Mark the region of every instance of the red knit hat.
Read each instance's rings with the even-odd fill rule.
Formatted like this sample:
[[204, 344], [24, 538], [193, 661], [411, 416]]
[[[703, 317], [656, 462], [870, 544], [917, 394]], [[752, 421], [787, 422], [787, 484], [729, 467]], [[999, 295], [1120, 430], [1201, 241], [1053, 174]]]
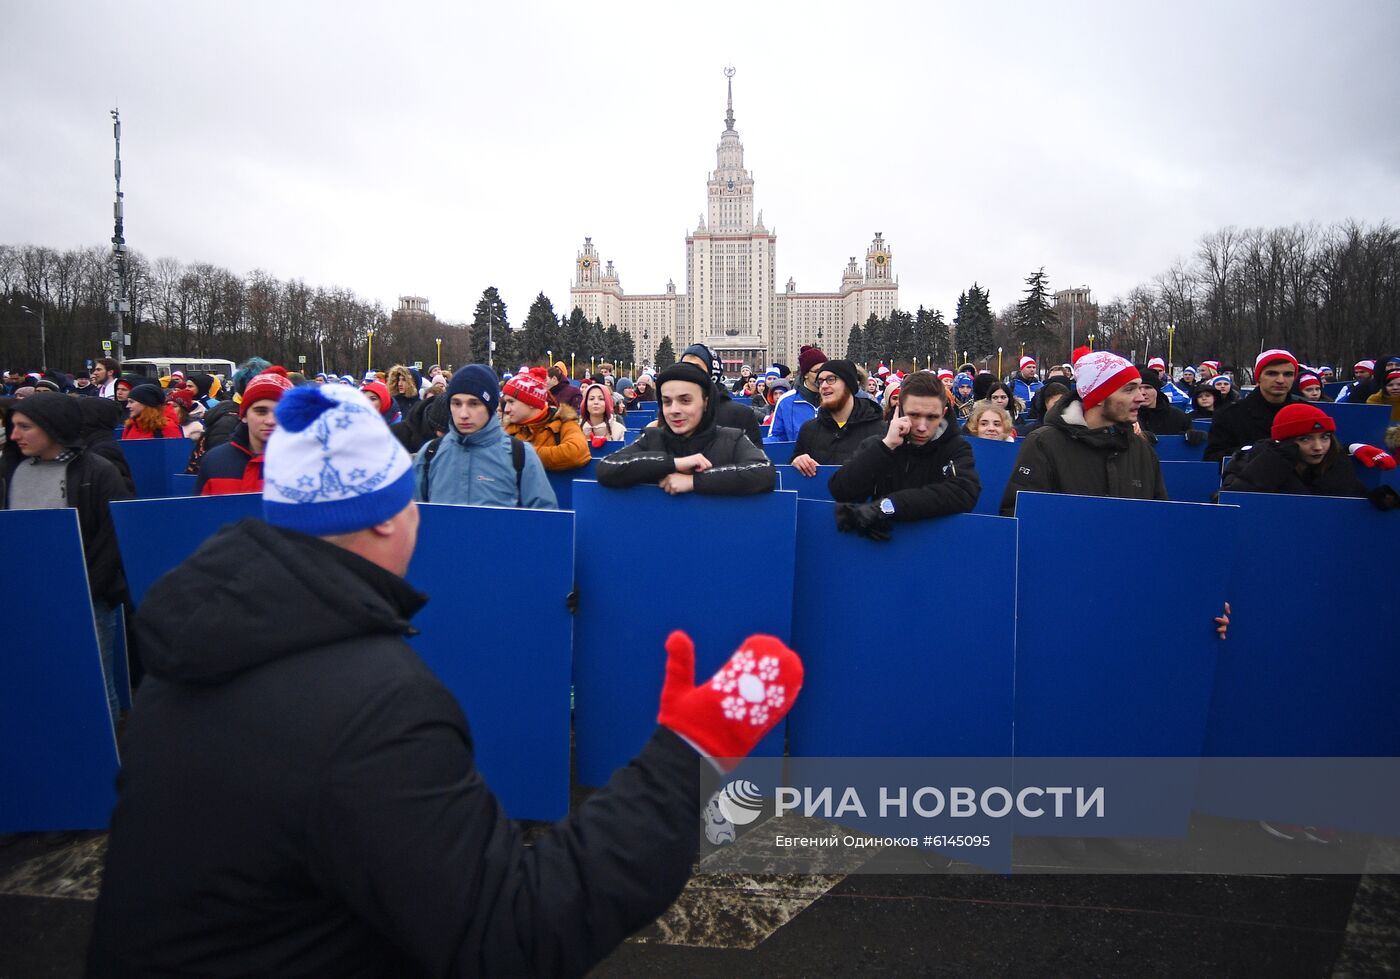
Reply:
[[1254, 371], [1256, 378], [1265, 366], [1271, 363], [1282, 361], [1290, 362], [1296, 370], [1299, 366], [1296, 357], [1289, 352], [1279, 348], [1273, 348], [1262, 352], [1255, 361]]
[[1356, 371], [1360, 370], [1364, 371], [1368, 374], [1373, 374], [1377, 363], [1373, 360], [1368, 359], [1364, 359], [1355, 363], [1353, 370]]
[[1165, 372], [1166, 368], [1166, 364], [1164, 359], [1160, 357], [1153, 357], [1148, 360], [1147, 366], [1160, 372]]
[[517, 374], [506, 383], [502, 390], [502, 396], [512, 398], [537, 409], [544, 409], [548, 403], [548, 389], [544, 381], [535, 376], [533, 367], [528, 374]]
[[810, 371], [824, 363], [829, 359], [822, 350], [814, 346], [803, 346], [799, 353], [799, 375], [804, 376]]
[[1317, 376], [1309, 373], [1302, 374], [1298, 381], [1298, 386], [1300, 390], [1314, 386], [1321, 387], [1322, 383]]
[[280, 401], [283, 395], [294, 387], [285, 375], [268, 372], [264, 372], [255, 376], [245, 387], [239, 409], [239, 419], [244, 418], [249, 407], [255, 402], [265, 400]]
[[538, 366], [529, 368], [528, 375], [537, 379], [548, 386], [548, 369], [542, 366]]
[[1126, 359], [1107, 351], [1095, 351], [1080, 358], [1076, 364], [1076, 385], [1085, 409], [1090, 409], [1100, 404], [1108, 397], [1126, 384], [1141, 378], [1137, 369]]
[[366, 393], [373, 393], [379, 401], [379, 409], [382, 415], [386, 415], [395, 407], [387, 386], [384, 382], [377, 380], [363, 383], [360, 390]]
[[1071, 356], [1071, 365], [1076, 367], [1080, 359], [1091, 352], [1089, 346], [1079, 346], [1074, 349]]
[[1023, 370], [1028, 366], [1033, 367], [1037, 367], [1037, 362], [1033, 357], [1027, 356], [1021, 356], [1017, 365], [1019, 370]]
[[1287, 405], [1278, 411], [1272, 424], [1271, 435], [1274, 440], [1281, 441], [1315, 432], [1336, 432], [1336, 424], [1330, 415], [1313, 405], [1295, 402]]

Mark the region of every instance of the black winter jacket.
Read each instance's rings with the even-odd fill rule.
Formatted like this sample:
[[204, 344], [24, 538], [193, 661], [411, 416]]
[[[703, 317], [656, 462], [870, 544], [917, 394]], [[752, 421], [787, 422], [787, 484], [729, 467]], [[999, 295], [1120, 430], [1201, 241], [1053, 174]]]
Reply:
[[134, 632], [149, 671], [126, 726], [118, 794], [88, 960], [89, 976], [211, 975], [404, 976], [581, 974], [675, 899], [691, 871], [700, 807], [698, 754], [671, 732], [659, 729], [632, 763], [528, 848], [475, 767], [471, 735], [458, 703], [402, 638], [425, 599], [397, 576], [325, 541], [248, 520], [224, 529], [152, 588], [135, 617]]
[[1157, 405], [1151, 409], [1144, 408], [1139, 410], [1139, 423], [1141, 428], [1156, 435], [1173, 435], [1184, 434], [1192, 429], [1191, 420], [1185, 412], [1169, 403], [1165, 395], [1159, 392]]
[[1205, 461], [1219, 461], [1243, 447], [1269, 440], [1275, 414], [1288, 403], [1296, 403], [1302, 399], [1290, 397], [1277, 406], [1265, 400], [1257, 388], [1242, 399], [1215, 410], [1204, 457]]
[[1337, 448], [1326, 466], [1308, 466], [1301, 475], [1296, 468], [1296, 461], [1281, 451], [1281, 443], [1269, 439], [1235, 454], [1226, 468], [1222, 480], [1221, 491], [1276, 493], [1341, 497], [1367, 497], [1368, 490], [1355, 473], [1351, 460]]
[[1028, 435], [1021, 446], [999, 508], [1002, 516], [1015, 516], [1016, 494], [1022, 490], [1086, 496], [1157, 500], [1168, 500], [1157, 454], [1148, 441], [1126, 428], [1114, 425], [1090, 430], [1086, 425], [1081, 401], [1077, 399], [1058, 402], [1042, 425]]
[[239, 405], [231, 401], [220, 401], [214, 408], [208, 410], [203, 419], [204, 428], [203, 447], [206, 453], [216, 447], [229, 441], [241, 421], [239, 414]]
[[836, 501], [854, 503], [888, 496], [895, 504], [895, 521], [909, 521], [972, 511], [982, 490], [971, 446], [959, 431], [956, 421], [947, 417], [942, 433], [921, 447], [907, 441], [895, 450], [888, 449], [881, 436], [871, 436], [861, 442], [854, 456], [829, 479], [828, 488]]
[[810, 455], [820, 465], [843, 465], [854, 456], [864, 440], [870, 437], [882, 438], [888, 427], [879, 404], [867, 399], [853, 398], [853, 407], [845, 425], [838, 428], [831, 414], [820, 407], [816, 417], [802, 424], [793, 451], [793, 458], [805, 454]]
[[[67, 465], [65, 480], [67, 505], [77, 510], [91, 597], [115, 605], [127, 600], [127, 587], [109, 505], [113, 501], [131, 499], [134, 495], [112, 463], [83, 447]], [[7, 508], [10, 482], [16, 468], [26, 462], [16, 446], [7, 444], [0, 458], [0, 508]]]
[[715, 423], [722, 427], [729, 427], [741, 429], [755, 446], [762, 450], [763, 442], [759, 424], [759, 419], [751, 407], [738, 403], [722, 387], [715, 385], [716, 402]]
[[675, 459], [699, 452], [707, 457], [714, 467], [694, 475], [694, 492], [708, 495], [750, 495], [773, 491], [776, 483], [776, 473], [770, 459], [738, 429], [702, 425], [700, 431], [686, 438], [678, 438], [667, 429], [664, 420], [659, 426], [646, 428], [634, 442], [597, 461], [596, 478], [601, 485], [616, 488], [658, 483], [667, 475], [676, 472]]

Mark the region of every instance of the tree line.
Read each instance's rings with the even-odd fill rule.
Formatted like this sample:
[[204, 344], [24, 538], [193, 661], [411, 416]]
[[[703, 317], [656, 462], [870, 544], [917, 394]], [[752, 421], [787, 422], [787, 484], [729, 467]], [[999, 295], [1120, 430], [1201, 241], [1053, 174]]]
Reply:
[[[989, 290], [975, 282], [959, 295], [951, 324], [938, 309], [900, 310], [851, 326], [846, 355], [856, 362], [904, 367], [972, 363], [992, 367], [1001, 347], [1005, 373], [1024, 350], [1045, 364], [1069, 359], [1072, 347], [1087, 343], [1143, 358], [1169, 354], [1176, 365], [1211, 358], [1246, 366], [1263, 347], [1286, 346], [1306, 362], [1339, 366], [1400, 350], [1400, 231], [1385, 222], [1372, 226], [1352, 221], [1325, 227], [1225, 228], [1202, 237], [1189, 257], [1105, 304], [1054, 305], [1045, 268], [1029, 274], [1022, 297], [993, 314]], [[618, 365], [670, 361], [675, 349], [637, 351], [629, 334], [575, 310], [559, 317], [543, 292], [535, 297], [520, 328], [512, 329], [505, 304], [493, 286], [484, 290], [471, 323], [450, 323], [430, 314], [389, 310], [344, 288], [312, 286], [299, 279], [281, 280], [259, 269], [242, 276], [211, 264], [147, 258], [132, 251], [125, 285], [132, 306], [125, 328], [132, 338], [126, 356], [212, 356], [238, 361], [256, 355], [313, 372], [359, 373], [372, 360], [378, 369], [394, 363], [486, 361], [488, 341], [496, 342], [493, 361], [500, 370], [551, 359], [582, 365], [607, 359]], [[106, 248], [60, 250], [32, 245], [0, 245], [0, 366], [73, 368], [102, 354], [101, 343], [110, 335], [112, 283]], [[46, 358], [40, 355], [38, 321], [43, 316]]]

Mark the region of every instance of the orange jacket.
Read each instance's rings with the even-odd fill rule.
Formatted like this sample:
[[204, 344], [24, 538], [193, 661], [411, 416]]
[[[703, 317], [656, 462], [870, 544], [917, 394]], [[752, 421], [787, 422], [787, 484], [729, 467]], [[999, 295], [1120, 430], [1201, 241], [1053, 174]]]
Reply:
[[576, 469], [585, 465], [593, 458], [588, 443], [578, 422], [578, 414], [566, 404], [553, 409], [540, 421], [524, 426], [508, 423], [504, 426], [507, 434], [533, 445], [546, 471], [556, 471]]

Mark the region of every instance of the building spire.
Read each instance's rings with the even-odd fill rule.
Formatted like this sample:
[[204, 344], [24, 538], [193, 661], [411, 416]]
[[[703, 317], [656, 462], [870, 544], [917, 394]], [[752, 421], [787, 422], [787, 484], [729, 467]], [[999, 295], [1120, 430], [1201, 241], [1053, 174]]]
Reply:
[[733, 110], [732, 87], [732, 79], [737, 70], [733, 66], [729, 66], [724, 69], [724, 73], [727, 79], [728, 94], [727, 111], [725, 119], [726, 125], [726, 131], [734, 131], [735, 122]]

